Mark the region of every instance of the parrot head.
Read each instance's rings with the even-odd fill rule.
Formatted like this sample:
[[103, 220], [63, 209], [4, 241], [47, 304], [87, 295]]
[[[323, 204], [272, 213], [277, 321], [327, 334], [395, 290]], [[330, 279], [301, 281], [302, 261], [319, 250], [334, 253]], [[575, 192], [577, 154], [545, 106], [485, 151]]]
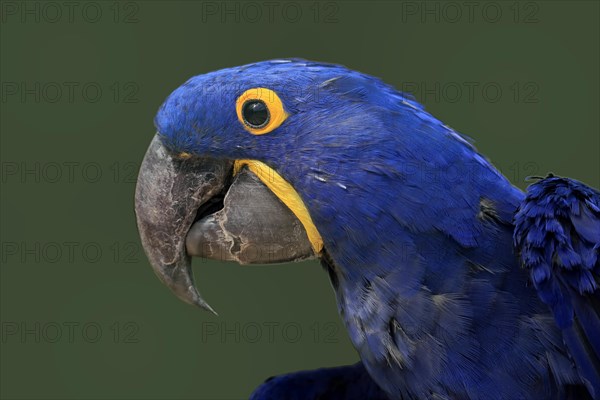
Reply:
[[[427, 230], [434, 223], [441, 229], [458, 224], [456, 220], [446, 221], [443, 214], [444, 204], [433, 205], [427, 201], [444, 193], [445, 201], [450, 201], [454, 182], [444, 179], [423, 185], [423, 170], [446, 171], [472, 161], [485, 167], [486, 163], [463, 138], [428, 114], [411, 97], [395, 90], [378, 79], [335, 65], [298, 60], [273, 60], [218, 71], [194, 77], [175, 90], [161, 106], [155, 119], [157, 132], [146, 154], [138, 177], [135, 206], [139, 231], [145, 251], [158, 277], [182, 300], [212, 310], [199, 294], [193, 283], [190, 256], [235, 261], [242, 264], [290, 262], [331, 254], [340, 266], [366, 260], [373, 265], [384, 265], [378, 259], [394, 250], [392, 241], [402, 239], [403, 231], [390, 238], [390, 230], [399, 224], [411, 231]], [[458, 232], [456, 240], [468, 243], [474, 239]]]

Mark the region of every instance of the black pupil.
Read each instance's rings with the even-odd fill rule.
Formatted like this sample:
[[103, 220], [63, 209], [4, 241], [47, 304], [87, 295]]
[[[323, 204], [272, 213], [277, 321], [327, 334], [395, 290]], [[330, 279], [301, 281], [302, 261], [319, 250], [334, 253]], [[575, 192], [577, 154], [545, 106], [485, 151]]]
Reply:
[[245, 122], [252, 127], [256, 128], [264, 126], [268, 122], [269, 118], [269, 113], [267, 108], [264, 102], [259, 100], [251, 100], [244, 104], [242, 113], [244, 118]]

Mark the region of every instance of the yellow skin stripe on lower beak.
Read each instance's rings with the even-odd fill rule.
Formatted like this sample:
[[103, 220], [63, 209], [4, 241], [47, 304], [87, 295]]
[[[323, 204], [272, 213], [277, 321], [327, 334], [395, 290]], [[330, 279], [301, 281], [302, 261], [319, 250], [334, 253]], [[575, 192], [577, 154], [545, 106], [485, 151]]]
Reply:
[[315, 254], [319, 255], [323, 247], [323, 242], [322, 238], [313, 222], [307, 209], [301, 198], [292, 186], [282, 177], [278, 173], [262, 162], [254, 160], [243, 159], [235, 161], [233, 174], [236, 175], [244, 165], [258, 177], [294, 214], [303, 225]]

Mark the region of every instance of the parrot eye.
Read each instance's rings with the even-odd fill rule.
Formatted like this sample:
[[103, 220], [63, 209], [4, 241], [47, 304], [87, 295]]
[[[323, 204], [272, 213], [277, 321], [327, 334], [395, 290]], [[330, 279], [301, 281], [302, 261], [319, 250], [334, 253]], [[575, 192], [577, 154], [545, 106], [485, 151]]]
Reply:
[[268, 133], [280, 126], [288, 116], [279, 97], [274, 91], [264, 88], [254, 88], [245, 91], [236, 101], [236, 110], [238, 119], [246, 130], [255, 135], [260, 135]]
[[253, 128], [260, 128], [267, 124], [270, 117], [268, 109], [265, 103], [261, 100], [249, 100], [244, 103], [242, 113], [244, 121], [248, 125]]

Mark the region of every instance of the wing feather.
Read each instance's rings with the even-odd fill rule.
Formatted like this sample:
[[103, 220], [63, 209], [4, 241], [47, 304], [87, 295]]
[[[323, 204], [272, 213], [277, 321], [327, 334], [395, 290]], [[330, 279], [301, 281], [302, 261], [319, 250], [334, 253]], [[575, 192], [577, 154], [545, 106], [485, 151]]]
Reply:
[[578, 181], [550, 175], [529, 187], [527, 195], [515, 216], [514, 244], [520, 254], [522, 265], [530, 271], [530, 278], [540, 298], [552, 311], [556, 322], [562, 331], [563, 339], [580, 374], [586, 380], [588, 389], [596, 399], [600, 397], [600, 193]]

